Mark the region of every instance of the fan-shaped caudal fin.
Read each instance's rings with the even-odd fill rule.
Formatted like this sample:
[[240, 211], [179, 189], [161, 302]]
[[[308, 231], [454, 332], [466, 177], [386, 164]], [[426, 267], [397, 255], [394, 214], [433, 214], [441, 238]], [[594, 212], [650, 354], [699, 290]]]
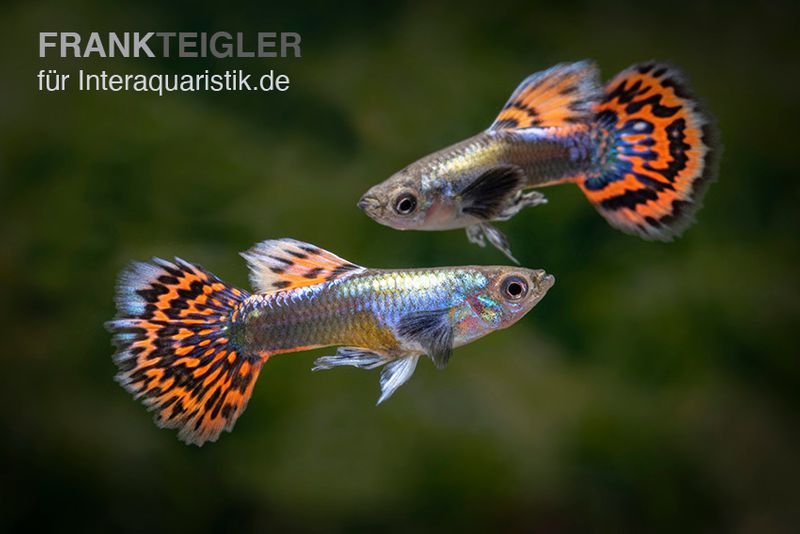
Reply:
[[267, 356], [246, 353], [229, 335], [229, 317], [249, 295], [245, 292], [228, 285], [200, 267], [178, 259], [174, 263], [155, 258], [152, 263], [132, 263], [119, 277], [116, 300], [118, 313], [115, 319], [107, 323], [117, 349], [114, 360], [119, 369], [116, 380], [155, 414], [155, 422], [162, 427], [179, 429], [179, 439], [199, 446], [208, 441], [215, 441], [223, 430], [231, 431], [235, 422], [247, 405], [256, 379]]
[[692, 223], [708, 185], [715, 178], [717, 163], [716, 132], [708, 116], [700, 108], [679, 71], [669, 66], [652, 62], [633, 66], [619, 74], [607, 84], [604, 98], [595, 117], [598, 143], [598, 168], [578, 182], [584, 193], [611, 225], [625, 232], [635, 234], [647, 239], [667, 241], [680, 234]]

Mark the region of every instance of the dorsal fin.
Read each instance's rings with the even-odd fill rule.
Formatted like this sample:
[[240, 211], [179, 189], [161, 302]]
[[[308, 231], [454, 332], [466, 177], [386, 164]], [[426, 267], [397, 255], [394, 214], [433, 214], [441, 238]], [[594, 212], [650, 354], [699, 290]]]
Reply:
[[346, 277], [365, 269], [316, 246], [290, 238], [263, 241], [249, 250], [240, 254], [247, 260], [250, 271], [250, 281], [255, 290], [261, 293], [267, 293], [281, 290], [313, 285]]
[[513, 130], [529, 128], [545, 128], [572, 125], [578, 123], [587, 123], [593, 119], [595, 105], [602, 97], [599, 72], [595, 64], [587, 60], [574, 63], [563, 63], [528, 77], [516, 89], [491, 126], [488, 130]]

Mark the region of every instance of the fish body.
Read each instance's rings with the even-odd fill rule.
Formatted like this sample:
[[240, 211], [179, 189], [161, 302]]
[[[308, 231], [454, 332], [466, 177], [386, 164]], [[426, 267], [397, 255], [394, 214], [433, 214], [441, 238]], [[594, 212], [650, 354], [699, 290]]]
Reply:
[[[528, 188], [557, 183], [591, 168], [593, 156], [593, 143], [588, 127], [575, 127], [558, 131], [533, 128], [522, 132], [512, 131], [487, 131], [427, 156], [394, 176], [391, 181], [397, 197], [405, 192], [413, 193], [419, 203], [417, 210], [419, 220], [412, 217], [395, 218], [394, 226], [398, 228], [431, 231], [461, 228], [484, 222], [488, 219], [503, 220], [501, 200], [511, 200], [509, 194]], [[360, 202], [360, 207], [370, 210], [371, 214], [392, 217], [392, 206], [378, 200], [380, 196], [367, 193]], [[481, 196], [473, 199], [473, 193], [477, 193]]]
[[158, 425], [178, 429], [182, 440], [197, 444], [216, 439], [223, 429], [230, 430], [247, 403], [260, 368], [273, 355], [338, 345], [337, 354], [316, 359], [314, 371], [345, 365], [368, 369], [382, 367], [380, 403], [412, 376], [420, 355], [429, 355], [438, 368], [446, 366], [453, 349], [515, 323], [539, 302], [555, 280], [543, 271], [511, 267], [474, 266], [400, 270], [366, 269], [312, 245], [289, 239], [266, 241], [243, 254], [250, 266], [254, 295], [228, 285], [200, 267], [178, 259], [173, 262], [157, 259], [150, 263], [134, 263], [120, 275], [117, 294], [118, 317], [106, 324], [113, 334], [117, 350], [114, 358], [120, 371], [116, 379], [155, 413]]
[[[453, 331], [452, 348], [461, 346], [502, 327], [519, 318], [517, 314], [479, 313], [484, 310], [497, 310], [500, 305], [489, 286], [491, 280], [500, 277], [502, 268], [490, 267], [450, 267], [437, 269], [399, 270], [366, 270], [338, 282], [300, 287], [274, 293], [253, 295], [246, 300], [230, 326], [232, 337], [241, 340], [257, 352], [275, 353], [295, 350], [299, 347], [314, 348], [339, 345], [365, 347], [388, 353], [425, 353], [427, 349], [416, 340], [397, 335], [408, 315], [446, 313], [451, 320]], [[537, 280], [536, 272], [525, 272], [530, 279]], [[482, 299], [480, 306], [476, 305], [477, 299]]]
[[488, 130], [416, 161], [362, 195], [359, 205], [373, 220], [400, 230], [445, 230], [465, 227], [470, 240], [482, 246], [487, 240], [513, 259], [505, 236], [490, 223], [510, 219], [523, 208], [547, 203], [545, 197], [533, 188], [575, 182], [612, 226], [647, 239], [670, 240], [681, 233], [691, 222], [708, 184], [716, 173], [715, 129], [709, 117], [700, 110], [681, 73], [672, 67], [655, 63], [634, 65], [601, 87], [596, 65], [586, 61], [571, 64], [562, 64], [524, 79]]

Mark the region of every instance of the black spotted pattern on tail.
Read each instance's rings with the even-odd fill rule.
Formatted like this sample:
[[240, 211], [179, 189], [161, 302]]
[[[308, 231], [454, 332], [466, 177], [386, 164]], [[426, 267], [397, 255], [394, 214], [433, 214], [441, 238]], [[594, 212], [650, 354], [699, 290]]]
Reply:
[[113, 359], [119, 369], [116, 380], [155, 414], [155, 422], [161, 427], [178, 429], [180, 440], [201, 446], [205, 441], [215, 441], [223, 430], [230, 431], [247, 404], [257, 377], [266, 356], [245, 353], [229, 335], [229, 317], [249, 295], [245, 292], [228, 285], [200, 267], [178, 259], [172, 262], [154, 258], [153, 263], [132, 263], [119, 277], [116, 299], [118, 313], [115, 319], [107, 323], [117, 349]]
[[718, 153], [716, 140], [717, 134], [710, 117], [702, 111], [681, 73], [672, 66], [651, 62], [632, 66], [607, 83], [603, 100], [596, 110], [597, 169], [578, 182], [587, 197], [611, 225], [627, 233], [635, 234], [647, 239], [668, 241], [681, 234], [693, 221], [708, 186], [716, 177]]

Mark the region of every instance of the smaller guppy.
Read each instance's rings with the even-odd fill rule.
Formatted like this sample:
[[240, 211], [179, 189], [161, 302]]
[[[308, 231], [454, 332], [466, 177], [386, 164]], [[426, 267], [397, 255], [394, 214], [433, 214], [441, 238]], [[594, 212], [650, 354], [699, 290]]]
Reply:
[[117, 350], [113, 358], [119, 369], [116, 380], [154, 413], [157, 426], [178, 429], [180, 440], [197, 445], [216, 440], [223, 429], [230, 432], [248, 402], [261, 367], [273, 355], [338, 345], [337, 354], [316, 359], [313, 371], [347, 365], [369, 370], [382, 366], [380, 404], [413, 375], [419, 356], [427, 354], [440, 369], [447, 365], [452, 349], [513, 324], [531, 310], [554, 284], [554, 277], [540, 270], [498, 266], [476, 266], [397, 270], [369, 269], [354, 264], [316, 246], [288, 238], [264, 241], [242, 255], [248, 262], [254, 295], [228, 285], [201, 267], [176, 258], [174, 262], [156, 258], [149, 263], [133, 262], [119, 277], [116, 296], [117, 316], [106, 324]]
[[565, 183], [576, 183], [602, 216], [614, 227], [649, 240], [671, 241], [691, 224], [709, 183], [715, 179], [717, 165], [716, 128], [693, 95], [681, 71], [669, 65], [653, 62], [632, 65], [602, 87], [597, 66], [589, 60], [558, 65], [530, 76], [519, 85], [488, 130], [418, 160], [367, 191], [357, 205], [373, 220], [396, 229], [432, 231], [465, 228], [470, 241], [484, 247], [487, 240], [514, 261], [507, 239], [491, 222], [508, 220], [524, 208], [547, 203], [543, 194], [531, 189]]

